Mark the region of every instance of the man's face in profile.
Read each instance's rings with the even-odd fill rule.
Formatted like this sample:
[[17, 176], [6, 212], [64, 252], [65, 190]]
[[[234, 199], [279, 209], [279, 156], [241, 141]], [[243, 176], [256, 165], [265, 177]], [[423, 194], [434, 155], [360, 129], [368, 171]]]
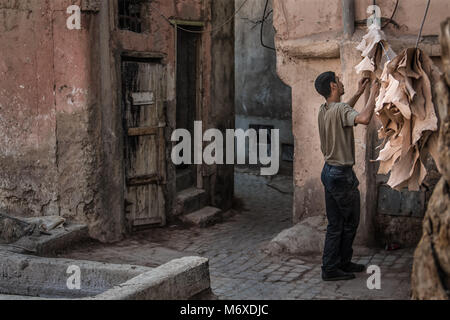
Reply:
[[337, 76], [335, 77], [338, 91], [339, 95], [339, 96], [343, 96], [345, 93], [345, 88], [343, 84], [340, 79], [341, 78]]

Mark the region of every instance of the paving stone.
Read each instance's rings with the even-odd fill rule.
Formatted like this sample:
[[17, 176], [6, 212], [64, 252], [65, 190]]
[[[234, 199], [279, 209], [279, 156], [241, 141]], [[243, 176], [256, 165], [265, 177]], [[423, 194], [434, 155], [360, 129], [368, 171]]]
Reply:
[[382, 281], [382, 292], [375, 296], [365, 285], [368, 275], [364, 274], [349, 282], [326, 283], [321, 280], [321, 257], [305, 257], [299, 256], [271, 257], [261, 251], [263, 244], [271, 240], [283, 230], [292, 226], [292, 195], [286, 195], [266, 186], [267, 180], [262, 177], [237, 172], [235, 179], [236, 183], [235, 187], [236, 197], [244, 200], [245, 206], [248, 210], [237, 213], [233, 218], [205, 229], [193, 228], [180, 230], [168, 228], [150, 230], [145, 239], [140, 235], [117, 244], [105, 246], [82, 248], [69, 251], [65, 257], [86, 260], [99, 260], [112, 263], [122, 263], [125, 259], [129, 264], [146, 265], [152, 263], [151, 247], [159, 246], [201, 255], [210, 258], [211, 286], [220, 299], [246, 300], [251, 299], [269, 300], [274, 299], [331, 299], [335, 300], [346, 299], [373, 299], [377, 297], [392, 299], [409, 299], [409, 288], [413, 251], [409, 249], [388, 254], [382, 249], [376, 252], [355, 257], [360, 263], [380, 265], [384, 261], [382, 268], [382, 279], [386, 277], [389, 281]]

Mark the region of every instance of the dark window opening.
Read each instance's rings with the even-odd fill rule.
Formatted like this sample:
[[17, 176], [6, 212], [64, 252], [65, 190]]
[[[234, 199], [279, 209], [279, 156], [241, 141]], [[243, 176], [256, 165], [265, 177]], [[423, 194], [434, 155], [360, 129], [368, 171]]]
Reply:
[[123, 30], [127, 30], [138, 33], [143, 33], [143, 14], [142, 16], [143, 3], [147, 0], [118, 0], [119, 24], [119, 28]]
[[[196, 111], [197, 109], [199, 90], [199, 49], [201, 38], [200, 34], [195, 32], [201, 31], [201, 28], [182, 25], [185, 30], [177, 29], [177, 64], [176, 87], [176, 129], [187, 129], [194, 136], [194, 121], [200, 118]], [[195, 165], [189, 164], [181, 164], [176, 167], [176, 187], [178, 192], [196, 186], [197, 176], [197, 169]], [[193, 32], [185, 31], [186, 29]]]

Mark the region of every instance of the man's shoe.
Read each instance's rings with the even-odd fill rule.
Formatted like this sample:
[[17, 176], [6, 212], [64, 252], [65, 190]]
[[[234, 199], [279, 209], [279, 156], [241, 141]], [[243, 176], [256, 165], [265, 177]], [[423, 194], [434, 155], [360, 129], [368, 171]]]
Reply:
[[322, 272], [322, 279], [325, 281], [333, 281], [348, 280], [355, 279], [355, 275], [352, 273], [345, 272], [339, 269], [335, 270], [337, 271], [329, 272]]
[[361, 264], [357, 264], [351, 262], [346, 265], [341, 267], [341, 268], [344, 272], [353, 273], [357, 273], [364, 272], [366, 268], [366, 266]]

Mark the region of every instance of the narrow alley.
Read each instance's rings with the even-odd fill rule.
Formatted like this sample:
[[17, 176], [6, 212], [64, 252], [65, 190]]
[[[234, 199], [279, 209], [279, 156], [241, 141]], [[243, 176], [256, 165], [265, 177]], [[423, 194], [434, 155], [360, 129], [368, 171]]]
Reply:
[[176, 227], [151, 230], [139, 233], [124, 241], [113, 245], [90, 243], [79, 246], [58, 256], [71, 259], [90, 260], [121, 264], [133, 264], [154, 267], [183, 256], [198, 255], [210, 258], [211, 286], [214, 294], [220, 299], [244, 300], [329, 299], [409, 299], [413, 249], [405, 249], [390, 252], [357, 248], [355, 261], [369, 265], [374, 264], [380, 266], [383, 280], [380, 290], [368, 290], [366, 282], [370, 275], [363, 272], [356, 280], [333, 283], [323, 282], [320, 277], [321, 259], [317, 256], [293, 256], [285, 255], [272, 257], [264, 252], [264, 246], [281, 231], [291, 226], [292, 208], [292, 195], [283, 193], [267, 185], [268, 179], [253, 174], [249, 171], [236, 169], [235, 186], [236, 197], [243, 201], [243, 208], [228, 218], [224, 222], [208, 228], [186, 228]]
[[[0, 300], [35, 300], [156, 301], [154, 307], [175, 312], [166, 319], [186, 319], [185, 315], [214, 315], [205, 305], [228, 306], [256, 307], [261, 313], [260, 299], [272, 312], [270, 300], [431, 300], [450, 300], [450, 0], [17, 0], [0, 0], [0, 247]], [[181, 306], [180, 301], [199, 301], [198, 307]], [[160, 301], [179, 303], [167, 309]], [[268, 319], [278, 315], [266, 313]]]

